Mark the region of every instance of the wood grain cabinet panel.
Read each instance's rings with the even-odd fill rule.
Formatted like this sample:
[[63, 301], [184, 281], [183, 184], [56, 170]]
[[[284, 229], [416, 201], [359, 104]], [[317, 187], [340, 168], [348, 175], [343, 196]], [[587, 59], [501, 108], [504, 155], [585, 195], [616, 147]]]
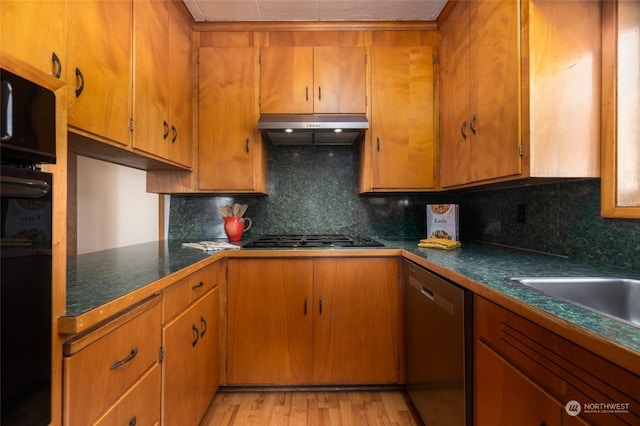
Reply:
[[230, 385], [253, 384], [340, 384], [399, 383], [399, 293], [398, 260], [394, 258], [356, 258], [348, 259], [229, 259], [228, 306], [228, 381]]
[[95, 424], [95, 426], [130, 425], [160, 425], [160, 368], [159, 364], [155, 364], [139, 381], [126, 391], [122, 398], [103, 415]]
[[199, 142], [198, 189], [207, 192], [227, 192], [266, 193], [266, 155], [261, 137], [256, 132], [256, 117], [257, 99], [255, 92], [257, 73], [257, 55], [254, 48], [246, 47], [199, 48], [199, 86]]
[[[476, 297], [474, 309], [475, 345], [475, 401], [476, 421], [478, 425], [516, 424], [561, 424], [566, 425], [589, 424], [610, 426], [640, 423], [640, 376], [559, 336], [540, 326], [480, 297]], [[628, 404], [627, 409], [606, 413], [583, 408], [590, 403], [615, 403]], [[580, 404], [581, 410], [579, 416], [569, 416], [564, 407], [571, 400]]]
[[221, 276], [222, 262], [217, 262], [183, 279], [167, 288], [163, 289], [163, 323], [166, 323], [181, 311], [187, 308], [192, 303], [220, 284]]
[[[41, 1], [9, 0], [3, 0], [0, 4], [0, 48], [3, 53], [7, 53], [32, 65], [38, 69], [66, 81], [67, 55], [66, 41], [67, 21], [67, 2], [62, 0], [52, 0], [45, 3]], [[29, 35], [25, 37], [25, 30]]]
[[68, 123], [70, 131], [94, 139], [123, 148], [131, 145], [129, 124], [132, 114], [132, 2], [116, 0], [112, 1], [88, 0], [69, 3], [68, 12], [68, 66], [66, 67], [68, 91]]
[[180, 424], [191, 425], [198, 424], [214, 396], [220, 382], [219, 366], [220, 286], [216, 287], [196, 301], [180, 314], [164, 326], [162, 330], [163, 351], [162, 374], [162, 424], [167, 426]]
[[346, 259], [314, 259], [314, 340], [313, 383], [398, 383], [400, 378], [399, 337], [399, 261], [395, 258], [366, 258]]
[[[144, 373], [159, 362], [160, 344], [160, 321], [161, 309], [158, 297], [133, 309], [122, 325], [117, 318], [85, 335], [74, 337], [65, 343], [65, 353], [63, 369], [63, 420], [65, 425], [72, 426], [91, 423], [95, 421], [122, 397], [122, 395], [136, 383]], [[145, 400], [126, 403], [140, 408]]]
[[590, 1], [554, 2], [532, 0], [512, 1], [485, 1], [458, 2], [440, 29], [440, 126], [440, 183], [442, 188], [469, 186], [528, 178], [599, 177], [600, 58], [601, 52], [599, 3]]
[[227, 375], [229, 384], [309, 384], [312, 378], [313, 326], [313, 260], [307, 259], [228, 259], [228, 368]]
[[371, 83], [372, 113], [370, 134], [372, 146], [370, 150], [372, 167], [371, 191], [414, 191], [434, 189], [435, 134], [433, 46], [372, 46], [371, 51]]
[[192, 127], [191, 123], [193, 91], [191, 31], [173, 3], [142, 0], [134, 0], [135, 28], [134, 34], [135, 56], [135, 70], [133, 148], [143, 152], [187, 167], [191, 165]]
[[311, 114], [316, 113], [366, 113], [366, 49], [362, 47], [348, 47], [330, 46], [318, 47], [279, 47], [264, 47], [260, 49], [260, 110], [262, 114], [291, 113]]

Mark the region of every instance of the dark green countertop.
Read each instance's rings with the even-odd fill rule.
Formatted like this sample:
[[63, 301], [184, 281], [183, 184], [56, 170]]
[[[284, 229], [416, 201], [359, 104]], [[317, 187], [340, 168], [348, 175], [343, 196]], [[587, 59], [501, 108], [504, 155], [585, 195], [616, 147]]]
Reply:
[[[571, 276], [640, 278], [640, 270], [622, 270], [601, 265], [579, 262], [563, 257], [491, 245], [463, 242], [462, 248], [446, 251], [416, 247], [417, 241], [404, 241], [382, 240], [388, 249], [401, 249], [457, 274], [560, 318], [579, 326], [640, 353], [640, 329], [506, 281], [508, 277], [527, 276], [540, 277], [544, 276], [565, 277]], [[67, 299], [65, 316], [78, 316], [133, 291], [181, 270], [210, 257], [211, 253], [181, 247], [182, 241], [170, 241], [146, 243], [81, 255], [69, 258], [67, 268]], [[351, 249], [320, 249], [335, 251], [337, 255]]]

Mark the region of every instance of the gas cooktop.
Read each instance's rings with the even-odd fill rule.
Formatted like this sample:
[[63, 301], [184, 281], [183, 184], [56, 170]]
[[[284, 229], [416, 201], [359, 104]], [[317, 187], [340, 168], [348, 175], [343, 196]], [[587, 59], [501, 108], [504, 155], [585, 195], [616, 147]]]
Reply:
[[384, 244], [370, 238], [361, 236], [349, 237], [345, 235], [335, 234], [287, 234], [283, 235], [266, 235], [243, 245], [243, 248], [349, 248], [384, 247]]

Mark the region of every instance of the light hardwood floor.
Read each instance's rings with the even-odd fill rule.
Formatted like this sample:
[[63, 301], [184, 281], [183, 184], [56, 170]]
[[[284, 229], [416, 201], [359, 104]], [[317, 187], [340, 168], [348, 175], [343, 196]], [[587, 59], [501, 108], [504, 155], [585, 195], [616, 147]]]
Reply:
[[423, 425], [415, 413], [406, 393], [399, 391], [323, 391], [319, 392], [299, 391], [263, 391], [259, 392], [218, 392], [199, 426], [282, 425], [345, 426], [376, 425], [414, 425], [419, 426]]

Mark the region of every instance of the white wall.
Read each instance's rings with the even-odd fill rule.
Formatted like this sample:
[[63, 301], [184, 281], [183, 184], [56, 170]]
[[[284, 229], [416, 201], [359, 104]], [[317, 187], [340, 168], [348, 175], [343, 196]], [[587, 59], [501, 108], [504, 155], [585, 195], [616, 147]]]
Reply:
[[78, 155], [77, 166], [77, 253], [81, 254], [145, 242], [158, 240], [158, 195], [146, 193], [146, 176], [144, 171], [130, 168], [84, 157]]

